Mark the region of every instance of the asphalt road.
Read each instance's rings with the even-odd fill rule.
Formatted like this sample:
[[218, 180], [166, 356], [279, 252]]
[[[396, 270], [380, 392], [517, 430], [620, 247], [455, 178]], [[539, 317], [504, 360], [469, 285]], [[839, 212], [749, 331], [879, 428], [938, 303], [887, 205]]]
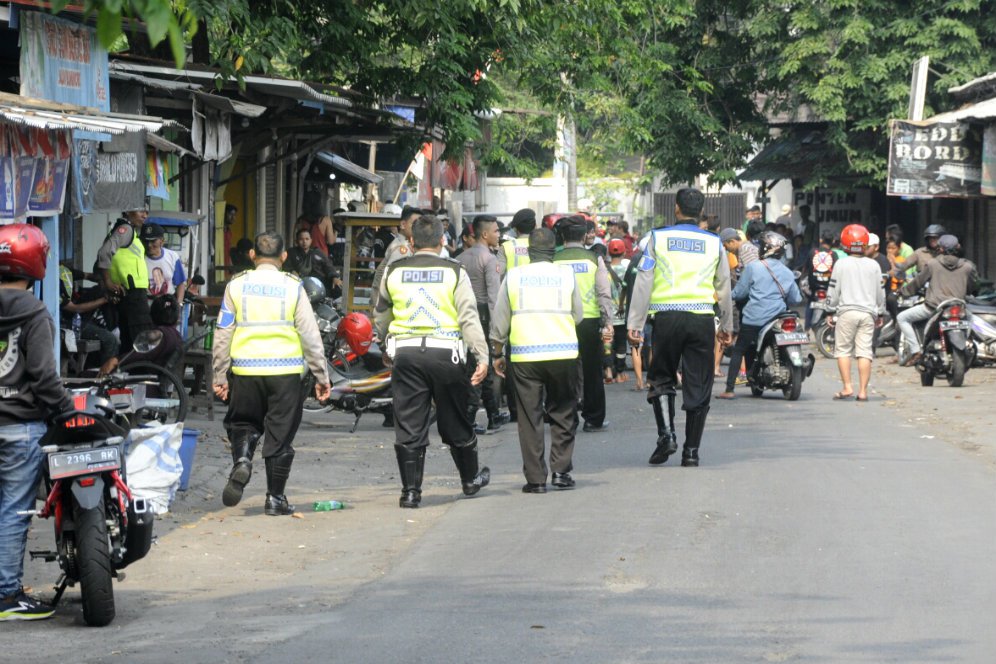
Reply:
[[[774, 394], [757, 401], [741, 388], [739, 400], [713, 403], [698, 469], [647, 466], [654, 438], [650, 408], [626, 385], [609, 388], [612, 429], [606, 434], [579, 434], [575, 458], [577, 489], [540, 495], [521, 495], [521, 462], [514, 430], [484, 439], [483, 459], [494, 468], [493, 484], [474, 499], [461, 499], [450, 457], [435, 445], [428, 466], [424, 509], [400, 511], [391, 449], [370, 444], [385, 435], [372, 428], [327, 450], [302, 444], [291, 490], [309, 496], [345, 491], [357, 506], [352, 510], [291, 520], [259, 517], [258, 494], [233, 510], [222, 510], [215, 494], [204, 493], [202, 507], [183, 509], [150, 558], [136, 566], [137, 585], [120, 584], [118, 622], [103, 631], [80, 628], [71, 603], [50, 623], [3, 627], [0, 648], [17, 661], [52, 661], [53, 654], [72, 652], [78, 661], [429, 662], [710, 662], [755, 661], [874, 662], [990, 662], [996, 652], [996, 500], [996, 472], [988, 456], [974, 454], [940, 432], [925, 438], [922, 427], [876, 394], [869, 403], [833, 402], [830, 366], [822, 361], [798, 403], [787, 403]], [[954, 398], [949, 388], [911, 392], [928, 412], [933, 398]], [[958, 394], [991, 404], [992, 390]], [[323, 467], [339, 477], [320, 482]]]

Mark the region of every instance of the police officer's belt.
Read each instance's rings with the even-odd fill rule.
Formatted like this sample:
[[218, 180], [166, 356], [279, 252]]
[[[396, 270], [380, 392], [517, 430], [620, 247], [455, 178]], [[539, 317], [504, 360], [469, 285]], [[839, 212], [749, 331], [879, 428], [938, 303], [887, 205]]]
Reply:
[[414, 337], [412, 338], [400, 339], [396, 340], [394, 344], [395, 348], [416, 347], [435, 348], [451, 350], [458, 346], [462, 341], [459, 339], [441, 339], [429, 337]]

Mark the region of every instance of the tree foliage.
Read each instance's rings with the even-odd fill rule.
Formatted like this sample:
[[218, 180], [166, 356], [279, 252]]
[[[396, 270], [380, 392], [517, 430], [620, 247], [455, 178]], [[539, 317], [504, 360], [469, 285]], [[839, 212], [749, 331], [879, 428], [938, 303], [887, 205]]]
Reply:
[[768, 133], [765, 114], [792, 112], [803, 105], [831, 126], [827, 136], [848, 155], [843, 169], [871, 183], [884, 180], [888, 119], [905, 116], [911, 63], [921, 55], [931, 55], [933, 72], [928, 109], [947, 109], [946, 88], [990, 71], [996, 58], [996, 15], [983, 0], [454, 0], [424, 3], [393, 0], [84, 0], [85, 9], [96, 14], [101, 41], [107, 44], [121, 33], [121, 15], [145, 20], [151, 41], [168, 40], [178, 60], [199, 23], [210, 45], [211, 61], [227, 76], [257, 71], [296, 76], [346, 87], [371, 105], [397, 99], [419, 103], [418, 122], [428, 131], [442, 132], [449, 148], [458, 153], [466, 141], [482, 141], [480, 113], [506, 104], [552, 114], [507, 114], [492, 125], [492, 141], [483, 148], [484, 161], [527, 176], [540, 174], [542, 165], [518, 147], [550, 141], [551, 117], [573, 117], [583, 158], [590, 163], [626, 154], [645, 155], [649, 170], [661, 172], [669, 182], [683, 182], [705, 173], [718, 182], [729, 182]]

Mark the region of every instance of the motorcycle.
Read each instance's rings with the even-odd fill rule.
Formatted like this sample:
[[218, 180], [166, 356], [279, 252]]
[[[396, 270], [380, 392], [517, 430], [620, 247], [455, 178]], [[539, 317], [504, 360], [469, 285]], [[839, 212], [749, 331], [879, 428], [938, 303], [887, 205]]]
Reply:
[[810, 307], [813, 311], [812, 329], [816, 346], [820, 353], [828, 359], [834, 359], [834, 347], [835, 339], [833, 326], [829, 326], [826, 308], [827, 289], [821, 288], [815, 291]]
[[[963, 384], [965, 374], [975, 359], [976, 347], [970, 336], [971, 331], [970, 314], [967, 303], [961, 299], [950, 299], [941, 303], [925, 324], [915, 326], [915, 331], [921, 344], [922, 353], [915, 366], [920, 373], [921, 386], [932, 386], [936, 376], [945, 376], [950, 386], [959, 387]], [[904, 337], [900, 337], [900, 361], [903, 365], [909, 360], [910, 354], [908, 344]]]
[[57, 561], [62, 571], [52, 603], [57, 605], [67, 586], [80, 583], [84, 622], [91, 626], [106, 626], [116, 617], [112, 579], [124, 579], [123, 569], [146, 556], [153, 542], [154, 516], [143, 499], [134, 498], [128, 487], [124, 463], [126, 440], [130, 426], [127, 411], [135, 409], [127, 397], [141, 390], [137, 386], [156, 380], [157, 376], [114, 374], [92, 379], [67, 379], [74, 409], [57, 416], [40, 442], [46, 460], [43, 466], [44, 505], [42, 509], [29, 512], [34, 516], [54, 519], [55, 551], [30, 551], [31, 559], [40, 558], [47, 562]]
[[322, 334], [326, 359], [326, 368], [331, 380], [332, 394], [328, 401], [320, 402], [314, 395], [315, 378], [309, 371], [305, 374], [302, 387], [306, 394], [303, 408], [305, 412], [314, 413], [341, 411], [354, 415], [354, 421], [349, 433], [355, 432], [361, 418], [367, 411], [384, 415], [384, 426], [393, 426], [393, 398], [391, 392], [391, 369], [384, 364], [381, 346], [372, 340], [372, 332], [366, 352], [362, 354], [356, 352], [340, 332], [339, 326], [343, 318], [337, 302], [327, 297], [313, 304], [319, 330]]
[[785, 311], [768, 323], [761, 331], [758, 337], [755, 361], [747, 375], [747, 382], [753, 396], [760, 397], [765, 390], [781, 390], [786, 400], [793, 401], [800, 398], [803, 380], [811, 375], [816, 359], [811, 353], [803, 357], [802, 347], [810, 343], [807, 333], [802, 330], [798, 315], [792, 311]]
[[972, 366], [984, 366], [996, 363], [996, 307], [990, 299], [968, 298], [968, 310], [971, 315], [970, 319], [971, 329], [971, 338], [976, 350], [975, 360]]

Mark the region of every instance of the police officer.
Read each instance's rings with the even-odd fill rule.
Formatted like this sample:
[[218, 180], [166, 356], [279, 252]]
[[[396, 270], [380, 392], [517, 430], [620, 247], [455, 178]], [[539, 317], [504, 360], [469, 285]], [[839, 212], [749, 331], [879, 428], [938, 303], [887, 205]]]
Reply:
[[149, 215], [145, 206], [123, 212], [121, 217], [115, 223], [97, 254], [96, 271], [101, 277], [105, 290], [117, 304], [118, 321], [121, 353], [131, 352], [134, 339], [139, 332], [154, 328], [150, 315], [148, 297], [149, 277], [146, 263], [144, 246], [140, 239], [140, 233]]
[[[650, 464], [663, 464], [677, 449], [675, 426], [676, 371], [682, 369], [683, 409], [686, 413], [684, 449], [682, 455], [682, 466], [698, 466], [698, 452], [709, 407], [714, 378], [715, 304], [720, 308], [720, 341], [730, 343], [732, 327], [732, 316], [729, 266], [719, 237], [698, 228], [697, 222], [704, 206], [704, 195], [694, 187], [678, 190], [675, 211], [678, 222], [674, 227], [654, 229], [650, 234], [638, 267], [627, 325], [630, 342], [640, 344], [647, 311], [653, 312], [653, 357], [648, 377], [651, 387], [647, 398], [653, 408], [658, 428], [657, 446], [650, 458]], [[666, 396], [668, 401], [668, 423], [664, 419], [662, 398]]]
[[379, 337], [387, 340], [387, 355], [393, 363], [392, 382], [396, 439], [395, 448], [403, 487], [399, 505], [405, 509], [419, 506], [432, 403], [436, 404], [438, 432], [447, 445], [459, 472], [464, 495], [473, 495], [490, 482], [490, 472], [487, 467], [479, 468], [477, 442], [468, 408], [471, 386], [479, 384], [487, 375], [488, 365], [482, 361], [469, 376], [465, 366], [467, 345], [477, 358], [487, 357], [488, 349], [478, 316], [476, 300], [469, 280], [460, 262], [439, 257], [444, 242], [442, 221], [433, 216], [422, 216], [411, 225], [414, 255], [391, 262], [381, 283], [374, 327]]
[[331, 397], [330, 379], [326, 371], [323, 344], [308, 297], [298, 278], [280, 270], [286, 255], [283, 238], [278, 234], [266, 232], [257, 236], [250, 255], [256, 267], [237, 276], [227, 285], [215, 333], [213, 350], [214, 392], [220, 399], [230, 401], [225, 423], [231, 445], [234, 465], [222, 497], [226, 507], [238, 504], [252, 473], [252, 459], [260, 437], [265, 434], [263, 450], [267, 483], [265, 514], [274, 516], [294, 514], [294, 506], [288, 503], [285, 488], [294, 456], [293, 440], [301, 420], [303, 395], [301, 380], [306, 364], [316, 378], [316, 397], [323, 401]]
[[554, 261], [568, 265], [572, 268], [584, 307], [584, 319], [578, 325], [577, 333], [582, 377], [582, 416], [585, 420], [583, 432], [599, 432], [607, 429], [605, 392], [602, 371], [605, 342], [611, 342], [613, 332], [611, 323], [614, 309], [611, 294], [610, 278], [602, 258], [592, 251], [583, 247], [589, 223], [581, 216], [572, 216], [560, 220], [556, 227], [563, 241], [563, 247], [554, 255]]
[[422, 213], [421, 209], [405, 206], [402, 211], [399, 226], [399, 233], [386, 248], [384, 256], [375, 272], [371, 289], [373, 310], [375, 311], [381, 283], [388, 265], [396, 260], [412, 255], [411, 238], [411, 225]]
[[524, 208], [516, 212], [510, 224], [511, 229], [506, 235], [507, 239], [503, 242], [497, 255], [499, 274], [503, 277], [509, 269], [528, 264], [530, 259], [528, 254], [529, 236], [536, 226], [536, 213], [532, 209]]
[[491, 331], [495, 371], [504, 377], [508, 366], [502, 353], [504, 344], [510, 345], [511, 373], [519, 414], [517, 422], [526, 483], [521, 490], [525, 493], [545, 493], [547, 477], [544, 440], [544, 402], [551, 428], [550, 466], [553, 486], [563, 489], [571, 488], [576, 484], [571, 475], [573, 450], [578, 420], [576, 405], [578, 341], [576, 325], [583, 320], [584, 313], [580, 290], [575, 283], [573, 271], [568, 265], [553, 262], [556, 241], [552, 231], [540, 227], [529, 235], [529, 264], [511, 268], [500, 288], [492, 319]]

